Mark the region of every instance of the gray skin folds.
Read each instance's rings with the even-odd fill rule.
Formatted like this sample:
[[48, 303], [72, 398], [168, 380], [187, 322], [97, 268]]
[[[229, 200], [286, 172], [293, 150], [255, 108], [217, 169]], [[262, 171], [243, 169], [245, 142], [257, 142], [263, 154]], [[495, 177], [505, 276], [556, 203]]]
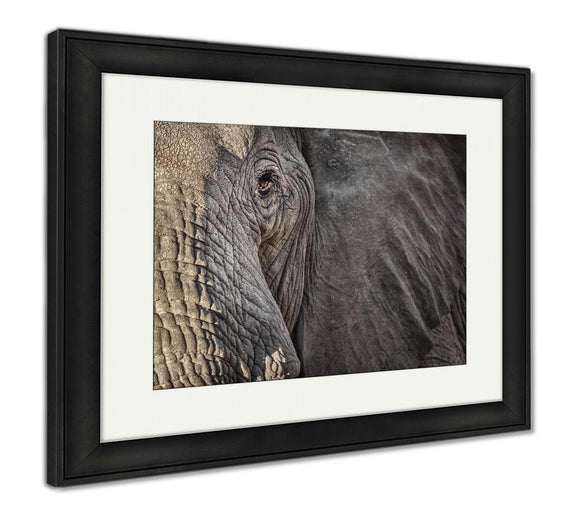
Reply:
[[155, 389], [458, 364], [465, 362], [465, 137], [454, 136], [155, 122], [154, 385]]
[[321, 130], [304, 130], [302, 134], [303, 151], [316, 183], [316, 230], [310, 258], [308, 284], [305, 295], [299, 355], [305, 361], [303, 375], [312, 376], [460, 364], [465, 362], [465, 138], [439, 135]]

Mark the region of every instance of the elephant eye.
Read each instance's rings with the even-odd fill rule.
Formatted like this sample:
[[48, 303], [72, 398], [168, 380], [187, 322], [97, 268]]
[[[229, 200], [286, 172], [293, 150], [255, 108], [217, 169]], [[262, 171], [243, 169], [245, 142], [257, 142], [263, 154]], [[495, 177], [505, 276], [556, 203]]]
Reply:
[[267, 171], [260, 176], [258, 180], [258, 192], [263, 196], [269, 193], [271, 189], [274, 182], [274, 176], [272, 172]]

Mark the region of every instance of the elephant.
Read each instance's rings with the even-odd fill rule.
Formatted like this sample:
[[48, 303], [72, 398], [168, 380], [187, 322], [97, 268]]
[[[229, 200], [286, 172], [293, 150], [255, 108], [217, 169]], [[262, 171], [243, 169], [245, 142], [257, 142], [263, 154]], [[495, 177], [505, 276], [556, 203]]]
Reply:
[[154, 288], [153, 389], [161, 389], [466, 364], [466, 136], [459, 135], [155, 121], [154, 128]]

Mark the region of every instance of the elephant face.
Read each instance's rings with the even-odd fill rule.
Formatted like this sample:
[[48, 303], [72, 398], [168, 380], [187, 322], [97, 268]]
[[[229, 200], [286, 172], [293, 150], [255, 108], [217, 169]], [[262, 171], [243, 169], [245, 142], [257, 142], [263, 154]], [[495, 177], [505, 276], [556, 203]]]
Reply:
[[154, 389], [445, 365], [465, 363], [465, 137], [461, 136], [155, 122], [155, 196]]
[[296, 322], [303, 295], [305, 258], [314, 223], [314, 188], [311, 173], [299, 149], [299, 141], [295, 130], [269, 128], [158, 122], [155, 126], [155, 355], [154, 387], [162, 388], [296, 377], [301, 368], [289, 333]]

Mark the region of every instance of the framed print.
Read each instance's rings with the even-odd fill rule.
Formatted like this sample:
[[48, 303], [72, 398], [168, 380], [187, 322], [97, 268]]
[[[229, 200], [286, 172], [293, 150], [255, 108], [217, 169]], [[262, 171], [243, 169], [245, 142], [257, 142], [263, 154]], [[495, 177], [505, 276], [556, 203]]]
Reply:
[[48, 36], [48, 435], [48, 483], [56, 486], [530, 428], [529, 272], [530, 74], [529, 69], [393, 59], [59, 30]]

